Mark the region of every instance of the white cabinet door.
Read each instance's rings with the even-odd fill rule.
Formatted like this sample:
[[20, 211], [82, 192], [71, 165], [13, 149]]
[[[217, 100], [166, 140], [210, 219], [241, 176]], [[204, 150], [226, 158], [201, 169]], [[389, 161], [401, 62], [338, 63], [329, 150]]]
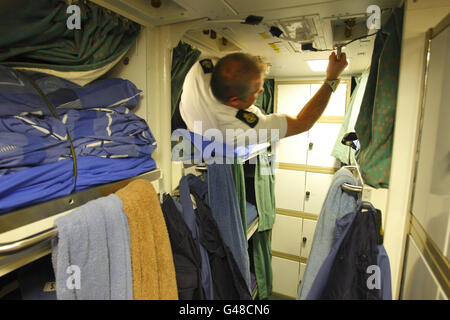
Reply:
[[297, 256], [301, 255], [300, 253], [302, 226], [303, 219], [301, 218], [277, 214], [274, 225], [272, 231], [272, 250]]
[[[321, 116], [345, 116], [345, 111], [347, 100], [347, 82], [341, 82], [338, 87], [336, 91], [332, 94], [329, 102], [325, 110]], [[315, 94], [322, 85], [323, 84], [313, 84], [311, 87], [311, 98]]]
[[306, 264], [302, 263], [300, 263], [299, 275], [298, 282], [298, 286], [297, 291], [298, 293], [298, 289], [301, 284], [301, 282], [303, 278], [304, 273], [306, 268]]
[[285, 259], [273, 256], [272, 259], [273, 285], [273, 292], [279, 293], [293, 298], [297, 297], [297, 291], [298, 283], [294, 280], [298, 279], [300, 263], [295, 261]]
[[275, 193], [276, 207], [282, 209], [286, 209], [298, 211], [302, 212], [304, 207], [305, 181], [305, 172], [301, 171], [296, 171], [280, 169], [276, 169], [275, 179], [276, 177], [275, 186]]
[[276, 161], [281, 163], [300, 164], [306, 165], [306, 162], [308, 150], [308, 132], [304, 132], [304, 133], [297, 135], [281, 139], [278, 145], [277, 152], [277, 156]]
[[311, 96], [311, 84], [277, 84], [277, 113], [282, 113], [291, 115], [295, 117], [309, 100]]
[[330, 186], [333, 179], [333, 175], [327, 174], [307, 172], [306, 175], [305, 200], [304, 203], [304, 212], [319, 215], [326, 196]]
[[309, 142], [308, 147], [309, 149], [307, 157], [307, 164], [311, 166], [330, 167], [339, 167], [337, 160], [333, 157], [331, 155], [333, 149], [341, 127], [341, 124], [327, 123], [316, 123], [310, 131], [308, 136]]
[[316, 225], [317, 222], [315, 220], [307, 219], [303, 219], [302, 239], [300, 240], [302, 241], [301, 248], [301, 257], [302, 257], [307, 259], [309, 255], [311, 248], [313, 238]]

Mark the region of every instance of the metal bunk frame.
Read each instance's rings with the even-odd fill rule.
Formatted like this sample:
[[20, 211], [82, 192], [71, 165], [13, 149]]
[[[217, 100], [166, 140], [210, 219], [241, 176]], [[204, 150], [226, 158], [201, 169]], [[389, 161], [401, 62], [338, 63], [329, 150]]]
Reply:
[[[124, 187], [133, 180], [142, 179], [161, 182], [161, 169], [156, 169], [137, 176], [96, 187], [28, 207], [4, 214], [0, 216], [0, 234], [8, 232], [45, 219], [53, 217], [60, 214], [67, 214], [72, 210], [92, 200], [109, 195]], [[53, 227], [36, 234], [15, 241], [4, 243], [0, 243], [0, 276], [8, 273], [19, 267], [38, 259], [43, 256], [51, 252], [50, 240], [57, 235], [57, 229]]]

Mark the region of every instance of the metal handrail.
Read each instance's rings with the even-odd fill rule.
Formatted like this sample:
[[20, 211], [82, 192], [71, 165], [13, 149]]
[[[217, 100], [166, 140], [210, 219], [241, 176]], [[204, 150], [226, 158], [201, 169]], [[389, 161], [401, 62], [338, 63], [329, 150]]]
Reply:
[[57, 235], [58, 231], [56, 227], [51, 228], [40, 233], [24, 239], [18, 240], [13, 242], [0, 244], [0, 256], [9, 255], [28, 248], [33, 246], [43, 241], [51, 239]]
[[345, 168], [352, 171], [352, 170], [357, 172], [359, 180], [360, 180], [361, 184], [361, 186], [357, 185], [353, 185], [348, 183], [343, 183], [341, 187], [343, 189], [349, 191], [358, 193], [362, 193], [363, 191], [363, 182], [362, 177], [359, 170], [358, 166], [354, 165], [350, 165], [348, 166], [344, 166], [344, 168]]

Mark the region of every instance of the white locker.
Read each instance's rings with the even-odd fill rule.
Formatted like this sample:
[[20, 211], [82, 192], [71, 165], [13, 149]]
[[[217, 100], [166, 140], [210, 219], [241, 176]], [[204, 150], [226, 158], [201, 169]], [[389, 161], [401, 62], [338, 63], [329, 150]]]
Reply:
[[274, 225], [272, 231], [272, 250], [297, 256], [300, 255], [301, 249], [301, 238], [303, 226], [303, 219], [301, 218], [277, 214]]
[[300, 262], [298, 262], [273, 256], [272, 259], [273, 283], [273, 292], [281, 294], [293, 298], [297, 297], [297, 292], [298, 282], [294, 280], [298, 278], [300, 267]]
[[307, 164], [308, 144], [308, 132], [304, 132], [304, 133], [297, 135], [285, 138], [280, 140], [278, 147], [277, 158], [277, 162], [281, 163], [285, 163], [305, 165]]
[[301, 284], [301, 282], [303, 278], [304, 273], [306, 268], [306, 264], [304, 263], [300, 263], [299, 275], [298, 284], [297, 293], [298, 291], [298, 289]]
[[307, 219], [303, 219], [303, 223], [302, 225], [303, 227], [301, 237], [301, 257], [306, 259], [310, 256], [309, 255], [311, 248], [313, 238], [316, 225], [317, 222], [315, 220]]
[[304, 212], [312, 214], [319, 215], [324, 201], [326, 197], [329, 187], [333, 179], [333, 175], [329, 174], [315, 173], [311, 172], [307, 172], [306, 175], [305, 197], [304, 206]]
[[333, 149], [340, 130], [342, 124], [338, 123], [316, 123], [309, 131], [308, 142], [307, 165], [312, 166], [329, 167], [338, 167], [339, 163], [331, 154]]
[[277, 108], [276, 113], [282, 113], [287, 114], [295, 117], [309, 100], [311, 95], [311, 84], [279, 84], [277, 87]]
[[[325, 110], [322, 115], [323, 117], [330, 116], [344, 116], [345, 114], [346, 103], [348, 86], [346, 82], [341, 82], [336, 90], [332, 95], [328, 104]], [[323, 84], [311, 84], [311, 97], [315, 94], [322, 85]]]
[[277, 209], [278, 208], [293, 210], [303, 212], [304, 200], [303, 202], [305, 191], [304, 193], [305, 183], [305, 172], [301, 171], [295, 171], [280, 169], [276, 169], [275, 196]]

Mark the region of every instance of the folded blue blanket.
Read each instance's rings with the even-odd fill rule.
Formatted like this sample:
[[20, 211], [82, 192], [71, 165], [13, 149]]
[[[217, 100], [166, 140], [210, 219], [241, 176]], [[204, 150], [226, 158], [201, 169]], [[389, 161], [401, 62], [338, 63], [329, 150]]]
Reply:
[[51, 116], [36, 116], [31, 114], [20, 116], [0, 117], [0, 176], [8, 174], [32, 167], [62, 160], [72, 157], [67, 132], [71, 137], [76, 156], [95, 156], [107, 158], [147, 157], [152, 155], [156, 147], [156, 142], [146, 122], [123, 106], [119, 106], [111, 108], [93, 108], [85, 110], [58, 110], [61, 121]]
[[24, 75], [25, 74], [35, 82], [55, 109], [65, 108], [68, 109], [87, 109], [96, 107], [105, 108], [118, 105], [126, 106], [131, 108], [137, 105], [141, 91], [131, 82], [127, 80], [115, 78], [95, 81], [87, 85], [82, 87], [63, 79], [58, 78], [54, 76], [28, 71], [20, 71], [2, 66], [0, 66], [0, 116], [12, 116], [30, 113], [41, 115], [51, 115], [49, 108], [30, 82]]
[[[99, 80], [82, 87], [60, 78], [42, 73], [27, 71], [20, 71], [0, 66], [0, 214], [33, 204], [59, 197], [97, 185], [128, 178], [157, 168], [151, 156], [156, 147], [156, 142], [146, 122], [129, 110], [139, 102], [140, 92], [129, 80], [117, 79]], [[38, 86], [57, 114], [59, 119], [53, 116], [46, 103], [28, 78]], [[75, 183], [72, 154], [69, 141], [70, 136], [77, 161], [77, 179]]]
[[11, 174], [0, 177], [0, 215], [9, 212], [28, 206], [64, 196], [68, 195], [75, 191], [81, 191], [98, 185], [110, 183], [115, 181], [133, 177], [156, 168], [156, 163], [151, 157], [139, 158], [111, 159], [89, 156], [77, 158], [77, 166], [78, 171], [76, 185], [73, 170], [73, 163], [72, 159], [68, 159], [24, 170]]

